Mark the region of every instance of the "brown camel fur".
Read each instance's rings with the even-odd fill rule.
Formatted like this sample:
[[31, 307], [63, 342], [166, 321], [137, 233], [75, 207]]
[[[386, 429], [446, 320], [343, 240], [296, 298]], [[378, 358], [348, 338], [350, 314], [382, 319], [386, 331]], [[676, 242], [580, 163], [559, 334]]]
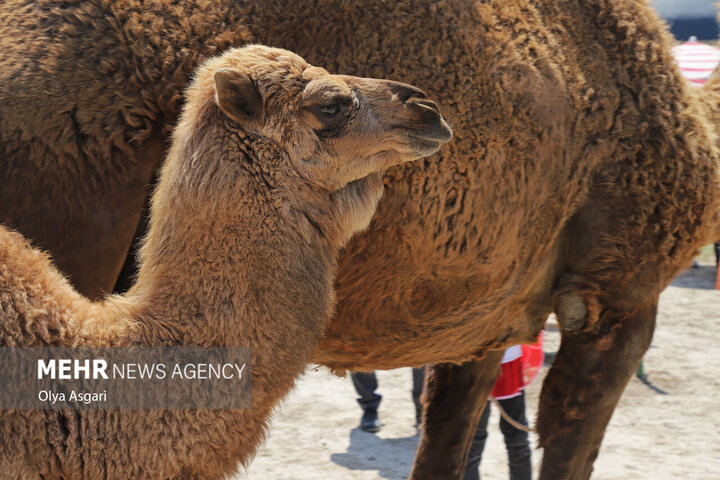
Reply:
[[[393, 169], [385, 178], [386, 192], [368, 232], [352, 240], [341, 257], [337, 285], [337, 314], [313, 359], [335, 368], [390, 368], [434, 362], [463, 362], [534, 336], [554, 309], [563, 325], [563, 343], [543, 388], [538, 427], [545, 452], [542, 479], [587, 479], [610, 415], [651, 338], [658, 294], [701, 246], [717, 237], [719, 190], [715, 135], [673, 64], [665, 28], [642, 0], [424, 1], [367, 0], [357, 7], [339, 0], [313, 2], [204, 0], [165, 1], [98, 0], [91, 2], [9, 0], [0, 7], [0, 150], [1, 218], [58, 255], [61, 267], [91, 294], [111, 286], [139, 214], [140, 192], [160, 159], [163, 135], [174, 120], [182, 86], [198, 59], [250, 39], [296, 51], [309, 60], [348, 74], [393, 77], [418, 85], [439, 100], [454, 127], [456, 141], [433, 159]], [[436, 441], [452, 454], [432, 474], [416, 469], [412, 478], [458, 478], [467, 450], [466, 433], [443, 429], [439, 410], [425, 421], [435, 438], [423, 437], [418, 455], [421, 462]], [[452, 382], [432, 381], [432, 400], [444, 397], [448, 412], [467, 411]], [[456, 377], [482, 395], [490, 386], [475, 384], [459, 373]], [[104, 243], [113, 248], [104, 258], [86, 246]]]
[[0, 414], [0, 470], [5, 478], [81, 479], [116, 478], [224, 478], [250, 459], [264, 433], [272, 408], [292, 387], [310, 359], [334, 306], [333, 282], [337, 253], [353, 233], [366, 228], [382, 193], [382, 171], [401, 162], [433, 153], [452, 136], [435, 105], [419, 89], [397, 82], [331, 75], [285, 50], [250, 45], [205, 62], [187, 93], [187, 102], [152, 201], [151, 224], [142, 248], [137, 284], [125, 295], [94, 304], [75, 292], [42, 252], [32, 249], [22, 236], [0, 226], [0, 346], [66, 345], [73, 346], [179, 345], [192, 346], [248, 346], [252, 348], [252, 409], [215, 411], [5, 411]]

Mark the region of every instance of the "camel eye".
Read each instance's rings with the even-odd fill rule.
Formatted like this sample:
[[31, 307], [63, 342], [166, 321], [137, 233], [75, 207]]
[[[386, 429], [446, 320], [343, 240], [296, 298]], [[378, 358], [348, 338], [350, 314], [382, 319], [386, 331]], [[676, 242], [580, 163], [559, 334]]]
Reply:
[[348, 119], [352, 110], [353, 102], [352, 97], [339, 95], [332, 98], [325, 98], [321, 101], [319, 101], [306, 107], [319, 122], [321, 124], [316, 126], [316, 131], [321, 137], [338, 136]]
[[327, 105], [320, 107], [320, 113], [327, 118], [333, 118], [337, 116], [343, 109], [341, 105], [337, 103], [332, 103], [334, 104]]

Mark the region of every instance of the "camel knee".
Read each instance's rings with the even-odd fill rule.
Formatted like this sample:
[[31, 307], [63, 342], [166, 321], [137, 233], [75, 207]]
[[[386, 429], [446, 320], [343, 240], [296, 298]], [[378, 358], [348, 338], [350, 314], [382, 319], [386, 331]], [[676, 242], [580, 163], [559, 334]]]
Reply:
[[575, 292], [569, 292], [559, 296], [557, 302], [556, 313], [558, 321], [566, 332], [573, 332], [581, 330], [586, 324], [588, 310], [586, 301], [582, 296]]
[[595, 324], [599, 317], [600, 310], [597, 295], [597, 288], [592, 286], [583, 276], [574, 274], [563, 274], [560, 278], [554, 294], [554, 308], [558, 322], [566, 333], [578, 332]]

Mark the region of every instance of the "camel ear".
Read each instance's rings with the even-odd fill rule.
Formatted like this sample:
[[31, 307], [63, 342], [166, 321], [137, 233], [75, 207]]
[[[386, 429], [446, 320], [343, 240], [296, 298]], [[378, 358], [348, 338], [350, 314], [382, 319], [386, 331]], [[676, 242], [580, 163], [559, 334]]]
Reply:
[[248, 76], [237, 70], [229, 68], [220, 68], [214, 74], [214, 78], [216, 90], [216, 100], [219, 107], [226, 115], [242, 124], [252, 123], [253, 124], [260, 124], [263, 116], [263, 104], [262, 99]]

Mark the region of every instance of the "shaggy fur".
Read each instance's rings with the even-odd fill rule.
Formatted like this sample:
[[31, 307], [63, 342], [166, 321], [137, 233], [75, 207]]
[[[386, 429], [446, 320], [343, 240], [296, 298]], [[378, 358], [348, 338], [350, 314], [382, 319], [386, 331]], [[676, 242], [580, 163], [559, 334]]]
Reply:
[[[381, 172], [389, 166], [434, 152], [450, 138], [450, 132], [433, 103], [414, 87], [394, 82], [331, 75], [287, 51], [252, 45], [205, 62], [187, 93], [187, 103], [153, 197], [150, 230], [143, 244], [137, 284], [126, 295], [95, 304], [75, 292], [42, 252], [32, 249], [21, 235], [0, 227], [0, 346], [125, 346], [129, 345], [248, 346], [252, 348], [252, 410], [234, 411], [0, 411], [0, 469], [4, 478], [41, 479], [192, 479], [224, 478], [250, 459], [262, 437], [272, 408], [289, 390], [310, 359], [334, 306], [333, 281], [337, 254], [351, 234], [366, 227], [383, 190]], [[330, 120], [315, 110], [346, 99], [344, 111]], [[332, 122], [334, 133], [327, 135], [327, 122]]]
[[[386, 177], [386, 194], [367, 233], [352, 240], [339, 260], [337, 314], [313, 359], [336, 368], [389, 368], [433, 362], [462, 362], [534, 337], [554, 308], [563, 312], [563, 344], [543, 389], [539, 428], [545, 455], [542, 479], [583, 479], [589, 476], [607, 422], [625, 385], [651, 339], [658, 294], [701, 246], [718, 237], [720, 191], [716, 139], [696, 98], [690, 96], [671, 58], [665, 29], [643, 0], [392, 1], [368, 0], [358, 7], [340, 0], [310, 2], [203, 0], [164, 1], [99, 0], [92, 2], [11, 0], [0, 7], [0, 122], [0, 162], [13, 168], [0, 170], [2, 217], [63, 258], [77, 256], [82, 262], [61, 264], [79, 284], [89, 268], [103, 273], [105, 289], [114, 279], [84, 247], [113, 229], [126, 247], [133, 228], [120, 221], [123, 210], [143, 201], [133, 190], [97, 188], [151, 169], [158, 163], [151, 138], [171, 124], [189, 65], [220, 46], [254, 40], [291, 49], [315, 62], [345, 73], [396, 78], [416, 84], [438, 99], [453, 125], [457, 139], [442, 154], [424, 162], [394, 169]], [[119, 154], [144, 145], [144, 157]], [[99, 130], [100, 126], [123, 148], [115, 148]], [[120, 263], [119, 247], [113, 254], [113, 265]], [[45, 98], [44, 91], [69, 93]], [[110, 225], [88, 223], [100, 217]], [[434, 477], [458, 478], [455, 472]], [[464, 452], [463, 446], [441, 451]]]

